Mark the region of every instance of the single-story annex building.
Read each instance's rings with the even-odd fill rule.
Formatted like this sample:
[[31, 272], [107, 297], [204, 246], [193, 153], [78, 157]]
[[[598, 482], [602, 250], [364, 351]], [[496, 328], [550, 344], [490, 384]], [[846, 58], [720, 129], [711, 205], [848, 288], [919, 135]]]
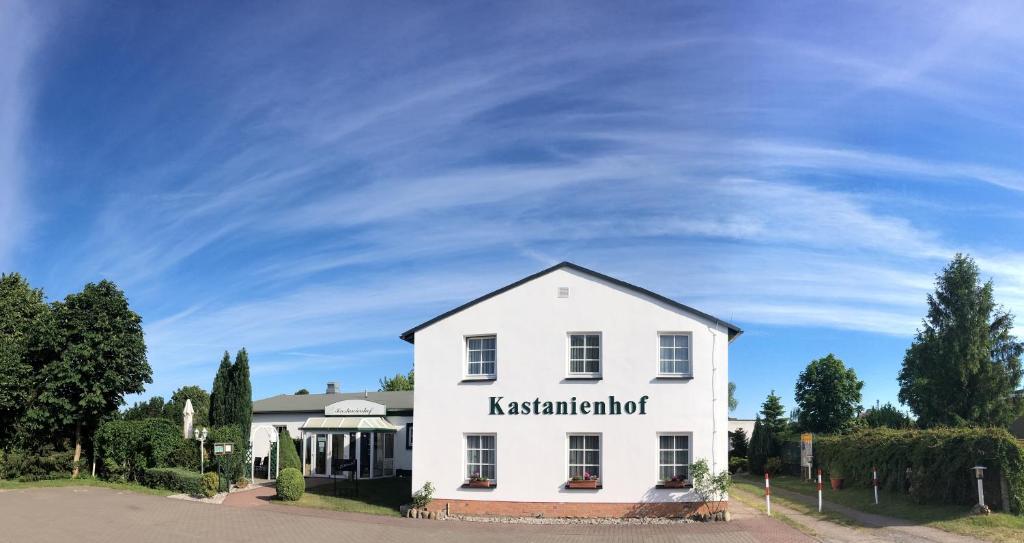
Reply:
[[[254, 402], [254, 425], [286, 426], [293, 436], [303, 438], [303, 461], [310, 476], [327, 476], [335, 465], [355, 457], [361, 475], [386, 476], [389, 457], [398, 470], [410, 466], [413, 490], [430, 481], [436, 490], [430, 507], [455, 514], [531, 516], [683, 516], [695, 513], [700, 503], [688, 484], [691, 464], [704, 458], [715, 473], [728, 467], [728, 345], [743, 332], [735, 325], [645, 289], [565, 261], [464, 304], [408, 330], [400, 338], [414, 345], [415, 393], [375, 393], [278, 396]], [[361, 401], [381, 405], [370, 410], [350, 402]], [[412, 446], [413, 419], [420, 439]], [[375, 425], [368, 433], [359, 432], [358, 425]]]

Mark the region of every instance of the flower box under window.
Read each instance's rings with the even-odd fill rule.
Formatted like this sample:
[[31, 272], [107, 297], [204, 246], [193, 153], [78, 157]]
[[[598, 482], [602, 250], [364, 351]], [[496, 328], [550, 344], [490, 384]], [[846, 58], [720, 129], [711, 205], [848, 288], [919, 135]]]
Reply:
[[462, 486], [469, 488], [491, 488], [494, 486], [494, 482], [488, 479], [470, 479]]
[[659, 488], [677, 489], [686, 488], [691, 488], [692, 484], [688, 481], [684, 479], [675, 479], [673, 480], [665, 480], [660, 482], [657, 486]]
[[566, 484], [566, 488], [573, 489], [595, 489], [600, 488], [599, 479], [593, 478], [589, 479], [570, 479]]

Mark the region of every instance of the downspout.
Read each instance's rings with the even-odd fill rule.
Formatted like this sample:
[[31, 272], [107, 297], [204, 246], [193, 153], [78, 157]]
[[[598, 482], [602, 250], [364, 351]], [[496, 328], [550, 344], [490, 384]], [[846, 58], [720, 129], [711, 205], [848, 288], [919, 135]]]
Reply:
[[716, 319], [714, 332], [710, 326], [707, 327], [712, 337], [712, 348], [711, 359], [712, 371], [711, 382], [712, 404], [712, 454], [711, 471], [713, 475], [718, 473], [716, 448], [717, 440], [717, 389], [716, 385], [717, 379], [717, 368], [715, 356], [717, 348], [716, 344], [717, 336], [716, 332], [718, 328], [719, 323]]

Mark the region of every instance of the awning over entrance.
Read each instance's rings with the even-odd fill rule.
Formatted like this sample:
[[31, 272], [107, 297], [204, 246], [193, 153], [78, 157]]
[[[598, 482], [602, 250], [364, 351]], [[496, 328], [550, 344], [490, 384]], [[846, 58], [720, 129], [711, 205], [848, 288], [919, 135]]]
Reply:
[[357, 432], [395, 432], [400, 429], [380, 416], [370, 416], [366, 417], [311, 417], [306, 420], [302, 427], [303, 430], [337, 430]]

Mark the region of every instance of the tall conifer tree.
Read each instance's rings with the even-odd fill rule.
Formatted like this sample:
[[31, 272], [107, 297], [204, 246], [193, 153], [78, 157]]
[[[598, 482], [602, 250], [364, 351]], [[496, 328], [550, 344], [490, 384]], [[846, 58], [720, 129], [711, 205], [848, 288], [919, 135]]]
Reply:
[[228, 424], [227, 403], [229, 400], [229, 391], [231, 380], [231, 361], [229, 353], [225, 351], [213, 383], [210, 396], [209, 421], [212, 427], [222, 426]]
[[245, 443], [248, 443], [251, 428], [252, 412], [252, 397], [249, 365], [247, 352], [243, 347], [237, 354], [231, 372], [230, 401], [228, 407], [230, 414], [230, 423], [240, 427]]

